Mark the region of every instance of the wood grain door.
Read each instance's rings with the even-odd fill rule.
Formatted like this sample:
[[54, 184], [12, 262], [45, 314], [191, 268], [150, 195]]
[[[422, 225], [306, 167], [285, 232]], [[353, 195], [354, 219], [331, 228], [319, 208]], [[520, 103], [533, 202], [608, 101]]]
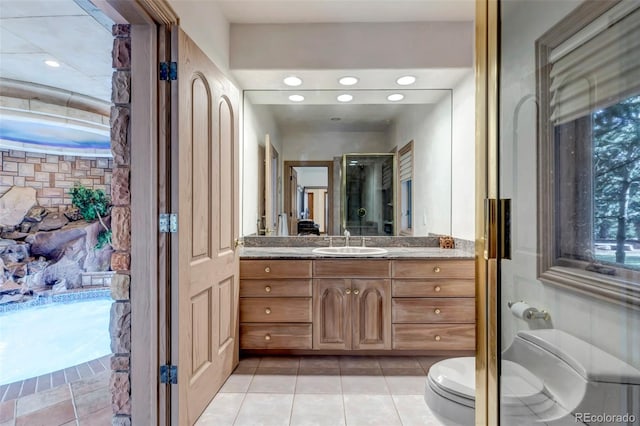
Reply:
[[238, 335], [239, 261], [234, 244], [238, 234], [238, 102], [239, 96], [237, 90], [185, 33], [178, 29], [173, 35], [172, 49], [178, 64], [178, 79], [171, 88], [177, 94], [177, 135], [173, 147], [175, 159], [172, 172], [177, 178], [177, 185], [172, 192], [178, 207], [177, 258], [177, 279], [172, 282], [173, 292], [177, 291], [178, 309], [172, 340], [178, 351], [178, 424], [192, 426], [238, 363]]
[[353, 342], [352, 349], [391, 349], [391, 281], [387, 279], [351, 279], [353, 311]]
[[289, 222], [289, 231], [291, 235], [296, 235], [298, 231], [297, 230], [297, 225], [299, 217], [299, 210], [298, 187], [297, 189], [298, 183], [297, 171], [293, 167], [289, 167], [289, 192], [288, 197], [289, 199], [288, 204]]
[[313, 349], [335, 349], [342, 350], [351, 349], [352, 324], [351, 317], [351, 279], [335, 279], [313, 279]]

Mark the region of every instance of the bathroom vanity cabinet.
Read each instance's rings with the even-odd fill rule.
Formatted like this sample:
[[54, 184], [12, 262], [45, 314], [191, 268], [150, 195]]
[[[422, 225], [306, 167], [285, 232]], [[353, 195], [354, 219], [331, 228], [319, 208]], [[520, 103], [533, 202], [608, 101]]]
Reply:
[[452, 351], [475, 350], [475, 302], [474, 265], [472, 260], [345, 259], [242, 259], [240, 263], [240, 348], [246, 350], [278, 350], [359, 351], [368, 350]]

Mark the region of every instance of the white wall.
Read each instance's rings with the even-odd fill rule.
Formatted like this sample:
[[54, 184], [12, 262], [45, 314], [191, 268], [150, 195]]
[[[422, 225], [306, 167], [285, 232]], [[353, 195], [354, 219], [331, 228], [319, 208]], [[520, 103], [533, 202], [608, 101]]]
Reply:
[[392, 147], [396, 146], [400, 148], [412, 140], [414, 141], [414, 203], [413, 207], [414, 217], [414, 236], [425, 236], [430, 233], [445, 234], [449, 235], [451, 230], [451, 98], [447, 93], [436, 105], [413, 105], [406, 107], [393, 123], [389, 133], [391, 144], [387, 151]]
[[259, 209], [259, 197], [263, 197], [263, 193], [259, 195], [258, 174], [260, 170], [264, 170], [259, 164], [259, 150], [265, 146], [265, 135], [269, 134], [271, 143], [280, 154], [280, 163], [282, 163], [282, 143], [279, 130], [272, 116], [267, 108], [254, 106], [247, 102], [244, 108], [244, 119], [242, 143], [241, 151], [242, 155], [240, 172], [241, 176], [241, 209], [242, 215], [240, 235], [249, 235], [257, 232], [257, 221], [260, 214]]
[[502, 261], [502, 333], [504, 345], [510, 344], [517, 330], [540, 326], [545, 324], [529, 324], [512, 316], [505, 305], [508, 300], [524, 300], [539, 309], [544, 309], [551, 313], [551, 326], [563, 330], [591, 343], [640, 369], [640, 311], [625, 309], [621, 306], [542, 283], [536, 279], [537, 246], [536, 207], [536, 107], [535, 56], [534, 41], [581, 2], [568, 0], [553, 2], [527, 1], [505, 2], [502, 38], [501, 124], [500, 129], [502, 148], [501, 186], [503, 198], [512, 198], [513, 261]]
[[471, 241], [475, 240], [475, 212], [474, 208], [475, 202], [475, 74], [471, 72], [453, 88], [452, 122], [452, 159], [451, 222], [451, 236]]
[[282, 129], [283, 160], [288, 161], [303, 160], [332, 161], [334, 157], [341, 156], [346, 153], [369, 153], [388, 152], [387, 145], [387, 132], [341, 132], [319, 131], [311, 132], [301, 129]]
[[328, 185], [328, 169], [325, 167], [296, 167], [297, 175], [297, 181], [299, 186], [307, 187], [310, 186], [320, 187]]

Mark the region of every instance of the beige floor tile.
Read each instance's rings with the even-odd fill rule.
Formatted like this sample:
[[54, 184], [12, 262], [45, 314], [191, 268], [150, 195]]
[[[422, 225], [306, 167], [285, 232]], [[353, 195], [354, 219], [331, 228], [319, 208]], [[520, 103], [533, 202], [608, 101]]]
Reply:
[[249, 357], [244, 357], [240, 359], [239, 363], [239, 367], [256, 367], [260, 364], [261, 357], [255, 356], [247, 356]]
[[295, 390], [296, 380], [296, 371], [291, 369], [271, 368], [259, 368], [254, 376], [248, 389], [248, 392], [253, 393], [265, 393], [288, 394], [293, 394]]
[[431, 412], [424, 399], [423, 395], [393, 395], [393, 400], [403, 425], [404, 426], [441, 426], [441, 424]]
[[348, 395], [344, 394], [344, 402], [347, 426], [403, 426], [398, 415], [390, 395]]
[[382, 369], [399, 368], [409, 368], [420, 369], [422, 368], [417, 358], [409, 357], [393, 357], [378, 357], [378, 362]]
[[77, 417], [80, 418], [87, 416], [106, 407], [111, 407], [111, 394], [108, 387], [103, 387], [88, 393], [76, 395], [74, 395], [74, 400], [76, 408]]
[[260, 361], [259, 368], [299, 368], [300, 359], [299, 357], [277, 356], [273, 356], [271, 357], [263, 357]]
[[300, 362], [300, 369], [321, 368], [340, 368], [339, 357], [335, 356], [309, 356], [307, 357], [301, 357]]
[[287, 395], [279, 394], [256, 394], [248, 393], [244, 399], [234, 426], [289, 426], [294, 395], [292, 394]]
[[425, 388], [425, 384], [427, 379], [422, 369], [395, 369], [393, 370], [383, 370], [386, 382], [391, 394], [394, 395], [419, 395], [424, 394]]
[[[342, 373], [341, 382], [343, 394], [370, 395], [388, 395], [389, 391], [384, 376], [371, 374], [355, 374], [352, 369], [348, 374]], [[357, 372], [360, 373], [367, 370], [361, 370]], [[370, 372], [376, 370], [369, 370]]]
[[74, 421], [76, 417], [73, 405], [71, 399], [69, 399], [39, 410], [30, 412], [22, 416], [17, 416], [15, 423], [18, 426], [41, 426], [62, 425], [69, 422]]
[[234, 372], [226, 381], [221, 388], [219, 392], [222, 393], [245, 393], [248, 389], [251, 382], [253, 378], [253, 373], [249, 374], [238, 373]]
[[205, 410], [196, 423], [196, 426], [232, 426], [237, 416], [243, 401], [245, 397], [245, 393], [219, 393], [213, 400]]
[[90, 377], [76, 381], [70, 384], [73, 394], [77, 395], [94, 391], [99, 388], [109, 385], [109, 381], [111, 376], [111, 371], [103, 371]]
[[342, 394], [341, 377], [339, 373], [337, 374], [299, 374], [297, 378], [295, 393], [298, 394]]
[[365, 369], [365, 368], [372, 369], [379, 369], [380, 366], [376, 357], [354, 356], [343, 356], [339, 358], [340, 368], [343, 369], [350, 369], [354, 368]]
[[0, 402], [0, 424], [11, 421], [15, 418], [15, 412], [16, 400], [8, 400], [10, 401]]
[[86, 416], [79, 419], [77, 424], [80, 426], [107, 426], [111, 424], [113, 415], [112, 408], [110, 405], [97, 411], [95, 411]]
[[294, 398], [291, 421], [290, 426], [345, 426], [345, 421], [343, 399], [342, 394], [326, 395], [307, 395], [297, 394]]
[[63, 401], [71, 401], [71, 392], [68, 384], [67, 384], [41, 392], [29, 395], [21, 398], [17, 400], [16, 417], [23, 416], [33, 412], [59, 403]]
[[418, 360], [423, 369], [427, 372], [431, 366], [432, 365], [441, 360], [446, 359], [446, 357], [442, 357], [434, 356], [432, 357], [418, 357]]

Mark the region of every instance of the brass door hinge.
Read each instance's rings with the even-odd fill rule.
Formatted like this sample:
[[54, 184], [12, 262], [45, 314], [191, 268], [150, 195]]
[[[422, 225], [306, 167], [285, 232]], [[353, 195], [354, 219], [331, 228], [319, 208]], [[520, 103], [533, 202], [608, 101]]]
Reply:
[[484, 254], [485, 260], [494, 259], [511, 259], [511, 199], [485, 199], [485, 245]]

